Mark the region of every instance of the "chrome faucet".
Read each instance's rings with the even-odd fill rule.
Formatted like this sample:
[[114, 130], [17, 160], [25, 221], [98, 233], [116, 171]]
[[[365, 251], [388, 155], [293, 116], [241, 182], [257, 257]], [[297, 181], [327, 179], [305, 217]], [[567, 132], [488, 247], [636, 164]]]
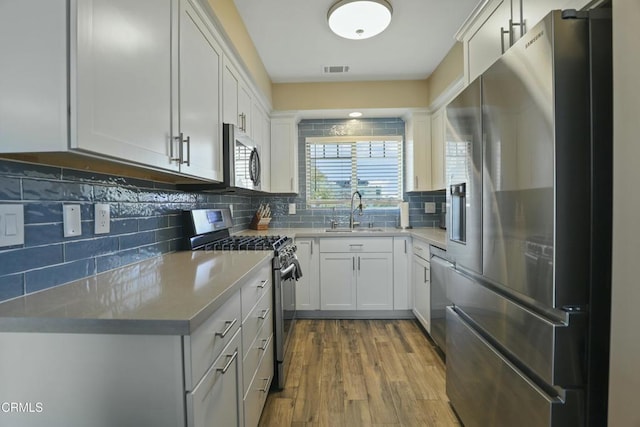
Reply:
[[[353, 229], [355, 225], [360, 224], [355, 222], [354, 221], [354, 214], [355, 210], [359, 210], [359, 216], [363, 216], [362, 196], [360, 192], [356, 191], [352, 194], [351, 199], [350, 216], [349, 225], [349, 229]], [[356, 195], [359, 197], [359, 204], [354, 210], [354, 199]]]

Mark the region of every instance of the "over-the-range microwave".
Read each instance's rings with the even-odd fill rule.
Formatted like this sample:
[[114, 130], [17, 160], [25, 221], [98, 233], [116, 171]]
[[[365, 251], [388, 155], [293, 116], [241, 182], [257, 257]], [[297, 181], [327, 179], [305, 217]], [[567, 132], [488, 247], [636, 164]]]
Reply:
[[222, 150], [223, 160], [223, 181], [215, 183], [189, 184], [178, 184], [178, 188], [187, 191], [203, 191], [220, 192], [242, 190], [248, 190], [261, 191], [261, 171], [260, 158], [258, 148], [252, 139], [235, 125], [224, 123], [223, 128]]

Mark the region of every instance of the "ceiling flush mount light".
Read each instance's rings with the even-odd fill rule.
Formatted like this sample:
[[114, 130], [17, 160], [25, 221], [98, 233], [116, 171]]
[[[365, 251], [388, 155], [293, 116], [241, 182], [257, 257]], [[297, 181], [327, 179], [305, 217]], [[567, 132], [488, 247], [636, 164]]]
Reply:
[[392, 8], [390, 3], [385, 0], [340, 0], [331, 7], [328, 12], [328, 24], [332, 31], [343, 38], [360, 40], [370, 38], [384, 31], [390, 23], [392, 14]]
[[348, 114], [350, 116], [348, 117], [356, 118], [361, 117], [363, 114], [360, 112], [352, 112]]

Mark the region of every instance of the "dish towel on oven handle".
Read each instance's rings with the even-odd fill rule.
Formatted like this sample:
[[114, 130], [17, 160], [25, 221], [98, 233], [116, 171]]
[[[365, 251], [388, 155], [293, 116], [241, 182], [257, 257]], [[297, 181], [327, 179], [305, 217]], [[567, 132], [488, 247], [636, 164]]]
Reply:
[[297, 255], [294, 254], [291, 260], [291, 263], [295, 266], [294, 270], [292, 274], [293, 278], [297, 281], [303, 276], [299, 261], [298, 260]]

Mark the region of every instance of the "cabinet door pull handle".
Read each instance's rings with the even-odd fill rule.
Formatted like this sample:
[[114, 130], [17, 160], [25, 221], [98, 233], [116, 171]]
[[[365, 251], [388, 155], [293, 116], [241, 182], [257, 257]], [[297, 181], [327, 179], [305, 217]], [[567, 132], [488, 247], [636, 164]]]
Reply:
[[269, 308], [262, 310], [262, 312], [260, 316], [257, 317], [262, 320], [266, 319], [270, 310]]
[[406, 255], [407, 251], [407, 240], [404, 240], [404, 252]]
[[358, 271], [362, 270], [361, 269], [361, 259], [362, 258], [358, 257]]
[[256, 287], [263, 289], [261, 288], [265, 288], [265, 287], [269, 281], [268, 279], [264, 279], [266, 280], [262, 280], [260, 284]]
[[[511, 28], [515, 27], [519, 27], [520, 31], [520, 36], [521, 38], [524, 34], [526, 27], [526, 22], [527, 21], [523, 20], [520, 22], [513, 22], [513, 20], [509, 20]], [[512, 31], [510, 31], [510, 35], [511, 39], [510, 41], [513, 45], [513, 40]]]
[[264, 378], [261, 380], [265, 381], [265, 384], [263, 388], [258, 391], [260, 391], [265, 393], [268, 392], [268, 387], [271, 380], [271, 377], [267, 377], [269, 378]]
[[352, 270], [355, 271], [355, 257], [352, 257]]
[[[187, 164], [185, 165], [190, 166], [190, 136], [187, 136], [186, 139], [181, 142], [181, 144], [182, 146], [182, 143], [186, 143], [186, 149], [187, 153], [186, 160], [182, 159], [181, 162], [183, 164]], [[182, 158], [182, 153], [181, 156]]]
[[501, 49], [501, 53], [504, 54], [505, 52], [504, 34], [509, 34], [509, 43], [511, 43], [512, 37], [510, 29], [509, 30], [505, 30], [504, 27], [501, 27], [500, 29]]
[[216, 332], [215, 335], [220, 337], [223, 338], [227, 335], [232, 328], [237, 322], [237, 318], [233, 319], [235, 320], [230, 321], [226, 321], [225, 324], [228, 326], [221, 332]]
[[262, 341], [262, 345], [257, 348], [262, 351], [266, 350], [267, 346], [268, 339], [263, 339]]
[[310, 244], [310, 254], [313, 255], [313, 241], [311, 241]]
[[170, 146], [170, 161], [174, 161], [178, 163], [178, 165], [181, 161], [180, 155], [177, 157], [174, 156], [174, 145], [177, 140], [179, 146], [179, 150], [181, 149], [182, 141], [182, 134], [178, 135], [180, 136], [174, 136], [172, 140]]
[[427, 269], [428, 268], [424, 267], [424, 283], [427, 283]]
[[291, 177], [290, 180], [290, 188], [292, 192], [294, 189], [293, 177]]
[[349, 244], [350, 247], [360, 247], [364, 246], [364, 244]]
[[225, 356], [229, 358], [229, 359], [223, 368], [217, 368], [215, 369], [223, 374], [225, 374], [226, 373], [238, 355], [238, 351], [237, 350], [231, 355], [230, 355]]

